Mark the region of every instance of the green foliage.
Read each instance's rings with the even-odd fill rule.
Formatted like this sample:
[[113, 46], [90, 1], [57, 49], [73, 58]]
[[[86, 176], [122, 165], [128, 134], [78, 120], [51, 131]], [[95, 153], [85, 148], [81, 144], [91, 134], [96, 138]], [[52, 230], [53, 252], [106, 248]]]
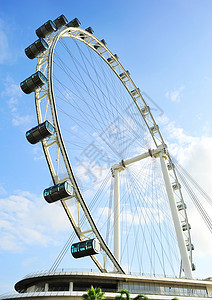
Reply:
[[130, 295], [128, 290], [126, 289], [121, 289], [123, 290], [119, 291], [120, 295], [118, 295], [114, 298], [117, 300], [126, 300], [124, 299], [129, 300], [130, 299]]
[[176, 297], [175, 297], [170, 300], [180, 300]]
[[136, 300], [149, 300], [149, 298], [143, 294], [139, 294], [133, 299]]
[[94, 288], [92, 285], [91, 289], [87, 290], [87, 293], [82, 295], [83, 300], [104, 300], [105, 298], [104, 294], [106, 294], [100, 290], [102, 289], [100, 288]]

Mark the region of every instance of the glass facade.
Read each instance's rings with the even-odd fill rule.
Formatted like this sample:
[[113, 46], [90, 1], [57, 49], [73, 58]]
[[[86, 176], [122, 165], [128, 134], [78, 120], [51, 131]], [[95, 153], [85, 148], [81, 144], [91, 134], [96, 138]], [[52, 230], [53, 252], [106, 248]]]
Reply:
[[180, 296], [184, 296], [203, 297], [207, 297], [207, 291], [205, 287], [201, 287], [195, 286], [197, 287], [186, 285], [169, 284], [155, 283], [142, 283], [140, 284], [136, 282], [134, 283], [125, 283], [121, 284], [121, 288], [129, 290], [130, 293], [134, 293], [137, 294], [141, 293], [148, 294], [156, 294]]

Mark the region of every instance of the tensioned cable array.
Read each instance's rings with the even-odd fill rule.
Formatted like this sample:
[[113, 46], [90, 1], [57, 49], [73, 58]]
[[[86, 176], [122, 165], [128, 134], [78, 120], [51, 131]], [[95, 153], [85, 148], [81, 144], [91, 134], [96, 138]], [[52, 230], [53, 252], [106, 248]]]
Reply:
[[[176, 169], [178, 173], [178, 175], [190, 198], [194, 204], [211, 233], [212, 233], [212, 220], [194, 191], [194, 187], [198, 190], [203, 197], [207, 200], [210, 205], [212, 205], [212, 200], [209, 196], [199, 185], [185, 169], [179, 164], [174, 164], [176, 165]], [[193, 185], [193, 189], [189, 186], [188, 181], [189, 180]]]
[[[78, 31], [73, 28], [73, 39], [71, 35], [72, 29], [65, 29], [65, 35], [60, 37], [57, 43], [55, 38], [52, 45], [56, 45], [53, 60], [53, 68], [50, 61], [48, 68], [49, 92], [50, 96], [45, 107], [45, 101], [38, 101], [37, 106], [44, 103], [42, 110], [52, 119], [47, 107], [51, 107], [53, 122], [56, 126], [57, 140], [50, 141], [44, 149], [47, 159], [48, 155], [47, 146], [52, 157], [49, 164], [53, 180], [57, 181], [62, 178], [70, 178], [76, 192], [76, 200], [65, 200], [63, 206], [74, 228], [79, 239], [88, 238], [95, 235], [100, 239], [106, 254], [106, 261], [112, 261], [119, 272], [123, 272], [121, 266], [117, 264], [110, 250], [113, 248], [113, 235], [112, 230], [115, 220], [113, 219], [112, 192], [109, 182], [102, 185], [110, 168], [121, 160], [149, 151], [149, 136], [155, 144], [163, 142], [161, 135], [151, 114], [150, 110], [140, 96], [141, 107], [136, 103], [139, 92], [129, 75], [118, 62], [119, 66], [117, 70], [108, 66], [109, 59], [97, 55], [95, 46], [91, 46], [81, 43], [86, 41], [74, 35]], [[177, 246], [171, 249], [170, 245], [175, 244], [176, 239], [170, 214], [168, 212], [167, 199], [163, 183], [154, 158], [150, 158], [139, 164], [139, 170], [136, 165], [128, 168], [120, 173], [121, 207], [120, 216], [121, 222], [122, 244], [123, 248], [121, 262], [125, 269], [131, 272], [148, 273], [154, 275], [160, 273], [167, 274], [176, 273], [178, 254], [175, 250]], [[52, 268], [56, 268], [70, 244], [69, 240]], [[100, 266], [96, 260], [95, 262], [100, 270], [104, 271], [102, 260]], [[78, 219], [72, 210], [72, 205], [78, 212]], [[56, 172], [51, 166], [51, 161], [53, 166], [56, 160]], [[109, 51], [105, 48], [100, 48], [100, 52]], [[89, 208], [92, 214], [86, 209], [85, 202]], [[58, 176], [60, 169], [63, 175]], [[50, 106], [47, 105], [50, 98]], [[126, 82], [131, 82], [127, 86]], [[93, 201], [96, 196], [97, 201]], [[104, 266], [108, 270], [108, 266]]]

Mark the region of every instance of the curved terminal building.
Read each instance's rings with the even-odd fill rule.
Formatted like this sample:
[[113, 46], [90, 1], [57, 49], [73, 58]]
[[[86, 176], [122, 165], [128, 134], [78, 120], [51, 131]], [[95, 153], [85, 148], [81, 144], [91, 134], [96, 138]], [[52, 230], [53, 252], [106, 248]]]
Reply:
[[180, 300], [199, 299], [212, 299], [212, 278], [208, 278], [204, 280], [200, 280], [171, 278], [160, 278], [141, 276], [129, 275], [125, 275], [114, 273], [82, 272], [73, 272], [62, 270], [63, 271], [47, 272], [40, 272], [29, 274], [15, 284], [16, 293], [5, 294], [1, 296], [0, 300], [13, 299], [30, 299], [30, 298], [42, 300], [61, 300], [67, 297], [75, 300], [82, 299], [82, 296], [91, 286], [96, 287], [100, 287], [103, 292], [105, 292], [106, 299], [114, 299], [118, 291], [126, 288], [130, 293], [130, 298], [133, 299], [140, 293], [147, 295], [151, 299], [172, 299], [177, 296]]

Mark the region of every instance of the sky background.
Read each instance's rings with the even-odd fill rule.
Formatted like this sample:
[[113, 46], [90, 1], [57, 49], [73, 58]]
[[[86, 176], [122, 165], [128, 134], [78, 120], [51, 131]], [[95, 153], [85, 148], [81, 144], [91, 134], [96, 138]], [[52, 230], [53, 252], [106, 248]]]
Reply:
[[[20, 89], [18, 84], [35, 71], [36, 63], [25, 56], [24, 49], [36, 39], [35, 30], [46, 21], [63, 14], [70, 20], [76, 17], [80, 20], [82, 29], [91, 25], [99, 39], [105, 39], [110, 50], [118, 55], [123, 66], [130, 71], [131, 76], [140, 89], [153, 99], [160, 109], [154, 106], [157, 119], [170, 150], [211, 196], [212, 159], [210, 154], [212, 146], [212, 120], [211, 116], [212, 104], [212, 1], [208, 0], [143, 0], [71, 1], [43, 1], [37, 0], [35, 5], [30, 1], [0, 0], [0, 120], [1, 153], [0, 160], [1, 171], [0, 176], [0, 294], [11, 291], [15, 282], [31, 272], [50, 268], [72, 231], [64, 213], [60, 206], [48, 206], [41, 196], [43, 189], [51, 184], [50, 175], [40, 145], [33, 147], [25, 140], [25, 132], [36, 124], [36, 116], [34, 104], [34, 95], [24, 95]], [[189, 218], [192, 228], [192, 235], [196, 249], [194, 253], [194, 259], [197, 269], [194, 276], [200, 278], [212, 277], [212, 239], [210, 233], [199, 220], [196, 212], [191, 208]], [[76, 264], [69, 256], [60, 267], [76, 268]]]

